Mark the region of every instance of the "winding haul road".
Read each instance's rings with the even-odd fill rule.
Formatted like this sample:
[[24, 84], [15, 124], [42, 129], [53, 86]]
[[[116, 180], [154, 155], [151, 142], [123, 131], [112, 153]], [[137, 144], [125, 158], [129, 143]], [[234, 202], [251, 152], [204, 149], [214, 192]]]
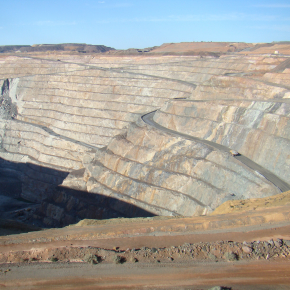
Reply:
[[[231, 149], [227, 147], [217, 143], [202, 139], [186, 134], [166, 128], [157, 123], [153, 119], [154, 115], [157, 110], [156, 110], [141, 116], [141, 117], [144, 122], [149, 125], [164, 132], [172, 134], [176, 136], [184, 138], [188, 140], [196, 141], [207, 145], [213, 148], [226, 152], [230, 153]], [[257, 172], [263, 176], [277, 187], [283, 192], [290, 190], [290, 185], [268, 170], [243, 155], [239, 154], [238, 156], [232, 156], [241, 162], [251, 169]], [[123, 70], [123, 68], [106, 68], [94, 65], [89, 64], [85, 64], [74, 62], [70, 62], [60, 61], [60, 62], [69, 64], [74, 64], [85, 67], [87, 69], [93, 69], [116, 72], [119, 73], [126, 73], [134, 75], [139, 75], [147, 77], [159, 78], [181, 83], [196, 88], [197, 85], [193, 83], [176, 79], [169, 78], [153, 75], [139, 73]], [[46, 126], [24, 121], [16, 120], [15, 121], [35, 126], [43, 130], [52, 135], [63, 139], [86, 147], [95, 150], [97, 150], [101, 148], [58, 134]], [[49, 61], [54, 62], [59, 62], [58, 60], [35, 57], [31, 56], [19, 55], [14, 56], [21, 57], [27, 57], [33, 59]], [[275, 86], [282, 87], [290, 89], [288, 86], [282, 86], [281, 84], [271, 83], [263, 80], [255, 79], [255, 80]], [[288, 67], [290, 59], [288, 59], [278, 66], [283, 68]]]
[[[141, 117], [144, 122], [149, 125], [166, 133], [169, 133], [179, 137], [185, 138], [185, 139], [199, 142], [207, 145], [213, 148], [226, 152], [230, 153], [231, 149], [227, 147], [217, 143], [202, 139], [176, 131], [164, 127], [157, 123], [153, 119], [154, 115], [157, 110], [146, 114]], [[232, 156], [241, 162], [251, 169], [257, 172], [265, 177], [269, 181], [279, 188], [282, 192], [290, 190], [290, 185], [268, 170], [259, 165], [243, 155], [239, 154], [238, 156]]]
[[[141, 117], [144, 122], [149, 125], [153, 127], [166, 133], [169, 133], [174, 135], [188, 140], [195, 141], [205, 144], [213, 148], [226, 152], [230, 154], [231, 149], [227, 147], [217, 143], [206, 140], [176, 131], [167, 128], [157, 123], [153, 120], [156, 110], [141, 116]], [[241, 162], [251, 169], [257, 172], [265, 177], [269, 181], [281, 190], [281, 192], [290, 191], [290, 185], [268, 170], [243, 155], [239, 154], [238, 156], [232, 156]], [[48, 127], [34, 123], [25, 121], [18, 120], [14, 120], [14, 121], [34, 126], [39, 128], [45, 131], [51, 135], [83, 146], [91, 149], [96, 150], [100, 149], [100, 148], [87, 143], [70, 138], [56, 133]]]
[[[144, 122], [149, 125], [153, 127], [166, 133], [169, 133], [174, 135], [188, 140], [195, 141], [205, 144], [213, 148], [226, 152], [230, 154], [231, 149], [223, 145], [196, 137], [166, 128], [157, 123], [153, 119], [154, 115], [157, 110], [156, 110], [141, 116], [141, 117]], [[243, 155], [239, 154], [238, 156], [232, 156], [241, 162], [251, 169], [257, 172], [265, 177], [269, 181], [277, 187], [283, 192], [290, 190], [290, 185], [268, 170]], [[45, 131], [51, 135], [83, 146], [91, 149], [96, 150], [100, 149], [100, 148], [87, 143], [70, 138], [56, 133], [48, 127], [34, 123], [25, 121], [18, 120], [14, 120], [14, 121], [34, 126], [39, 128]]]

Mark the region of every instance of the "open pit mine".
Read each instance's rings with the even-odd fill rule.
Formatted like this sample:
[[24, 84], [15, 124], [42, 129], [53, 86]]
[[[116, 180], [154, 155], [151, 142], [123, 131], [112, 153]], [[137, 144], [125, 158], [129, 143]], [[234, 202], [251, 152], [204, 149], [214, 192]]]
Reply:
[[[167, 44], [146, 50], [120, 51], [102, 48], [102, 52], [82, 51], [44, 51], [43, 47], [36, 51], [4, 50], [0, 57], [0, 216], [2, 229], [0, 263], [10, 263], [52, 261], [52, 256], [32, 253], [30, 244], [34, 247], [55, 241], [63, 241], [62, 247], [72, 245], [72, 240], [88, 240], [103, 251], [110, 249], [116, 253], [141, 246], [154, 246], [151, 258], [163, 248], [189, 243], [181, 252], [166, 254], [167, 263], [178, 260], [178, 253], [186, 253], [192, 242], [213, 242], [212, 238], [198, 239], [198, 235], [210, 230], [221, 231], [241, 227], [260, 226], [266, 232], [246, 237], [249, 243], [255, 239], [271, 236], [273, 230], [266, 231], [267, 225], [280, 223], [290, 228], [289, 201], [286, 193], [290, 188], [290, 44], [194, 43], [179, 44]], [[235, 251], [226, 243], [228, 256], [209, 254], [211, 245], [205, 244], [206, 259], [237, 261], [238, 257], [254, 255], [254, 244], [237, 244]], [[284, 247], [285, 261], [289, 269], [290, 233], [284, 229], [278, 242]], [[105, 260], [105, 256], [110, 257], [110, 252], [91, 256], [94, 265]], [[83, 222], [87, 220], [115, 220], [117, 230], [105, 228], [108, 221]], [[118, 260], [135, 262], [142, 259], [138, 255], [124, 255]], [[61, 227], [65, 228], [8, 236], [20, 232]], [[62, 261], [83, 262], [80, 254], [69, 259], [67, 255]], [[252, 199], [259, 201], [267, 200], [262, 206], [251, 207]], [[143, 237], [153, 237], [160, 238], [155, 244]], [[129, 237], [144, 238], [133, 245]], [[117, 285], [108, 282], [107, 286], [116, 289]], [[127, 224], [124, 219], [113, 218], [134, 218]], [[136, 282], [120, 287], [141, 285]], [[13, 285], [5, 278], [6, 287]], [[89, 233], [80, 233], [81, 229], [88, 229]], [[86, 257], [94, 252], [82, 252]], [[283, 254], [273, 252], [279, 259]], [[233, 238], [228, 232], [228, 242]], [[184, 281], [196, 281], [191, 277]], [[279, 199], [286, 202], [276, 204]], [[171, 240], [165, 240], [170, 233]], [[21, 250], [25, 255], [16, 254]], [[62, 259], [59, 255], [54, 262]]]

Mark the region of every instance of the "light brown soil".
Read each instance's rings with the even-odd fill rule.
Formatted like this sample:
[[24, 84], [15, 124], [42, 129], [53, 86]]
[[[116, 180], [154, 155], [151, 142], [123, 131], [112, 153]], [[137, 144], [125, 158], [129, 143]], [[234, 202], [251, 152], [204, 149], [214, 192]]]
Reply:
[[6, 289], [104, 289], [207, 289], [218, 285], [227, 287], [233, 290], [252, 290], [271, 289], [280, 290], [289, 289], [290, 279], [290, 270], [288, 261], [277, 260], [272, 262], [254, 261], [250, 263], [238, 262], [191, 264], [181, 263], [173, 267], [169, 266], [165, 267], [159, 264], [151, 265], [153, 264], [133, 265], [126, 264], [112, 266], [108, 265], [72, 264], [51, 264], [41, 265], [37, 264], [20, 267], [17, 265], [10, 267], [10, 271], [2, 275], [0, 285]]
[[290, 289], [290, 229], [289, 206], [261, 208], [242, 214], [232, 213], [223, 215], [189, 218], [148, 218], [128, 220], [124, 219], [117, 219], [106, 222], [86, 220], [75, 226], [0, 238], [0, 281], [0, 285], [6, 289], [50, 289], [56, 287], [63, 289], [204, 289], [214, 286], [226, 286], [232, 289]]
[[241, 200], [234, 200], [228, 201], [224, 203], [217, 208], [215, 210], [211, 215], [226, 214], [236, 212], [236, 213], [240, 212], [249, 211], [255, 210], [261, 208], [269, 208], [275, 206], [282, 206], [289, 205], [290, 207], [290, 191], [289, 191], [276, 195], [264, 198], [255, 199]]

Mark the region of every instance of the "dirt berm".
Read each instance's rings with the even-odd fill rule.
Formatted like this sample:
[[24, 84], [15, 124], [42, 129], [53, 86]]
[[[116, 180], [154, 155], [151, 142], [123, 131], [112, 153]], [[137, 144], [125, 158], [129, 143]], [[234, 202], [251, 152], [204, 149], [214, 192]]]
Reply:
[[273, 197], [246, 201], [230, 201], [221, 206], [210, 216], [170, 218], [165, 217], [105, 220], [84, 220], [75, 225], [60, 229], [54, 229], [0, 237], [0, 265], [1, 286], [10, 289], [50, 289], [55, 286], [64, 289], [187, 289], [209, 289], [214, 286], [221, 285], [229, 287], [225, 289], [289, 289], [290, 281], [289, 259], [290, 255], [290, 216], [289, 209], [290, 191]]

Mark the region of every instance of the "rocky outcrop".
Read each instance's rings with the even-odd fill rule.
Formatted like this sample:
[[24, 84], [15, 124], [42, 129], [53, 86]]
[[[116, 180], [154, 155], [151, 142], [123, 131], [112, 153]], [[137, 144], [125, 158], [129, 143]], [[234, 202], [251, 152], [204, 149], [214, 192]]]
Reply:
[[129, 128], [126, 135], [118, 136], [111, 141], [107, 147], [97, 153], [92, 161], [85, 165], [86, 171], [84, 177], [87, 182], [87, 191], [93, 193], [99, 193], [122, 199], [141, 206], [140, 202], [147, 204], [153, 213], [167, 215], [194, 215], [205, 214], [211, 211], [226, 200], [232, 199], [248, 198], [253, 195], [257, 197], [280, 192], [277, 188], [255, 172], [245, 168], [229, 154], [214, 149], [207, 145], [174, 137], [143, 125], [132, 124]]
[[10, 79], [6, 79], [2, 81], [2, 86], [0, 80], [0, 119], [8, 119], [15, 118], [17, 115], [17, 108], [16, 104], [10, 95], [10, 91], [12, 91], [12, 96], [13, 94], [13, 90], [15, 86], [13, 82], [12, 84]]
[[286, 182], [290, 181], [289, 168], [289, 149], [290, 144], [289, 135], [289, 114], [290, 104], [285, 102], [265, 101], [249, 101], [245, 100], [241, 101], [188, 101], [179, 100], [170, 103], [155, 114], [155, 121], [168, 128], [204, 139], [212, 141], [233, 149], [241, 153], [269, 170], [282, 178]]

